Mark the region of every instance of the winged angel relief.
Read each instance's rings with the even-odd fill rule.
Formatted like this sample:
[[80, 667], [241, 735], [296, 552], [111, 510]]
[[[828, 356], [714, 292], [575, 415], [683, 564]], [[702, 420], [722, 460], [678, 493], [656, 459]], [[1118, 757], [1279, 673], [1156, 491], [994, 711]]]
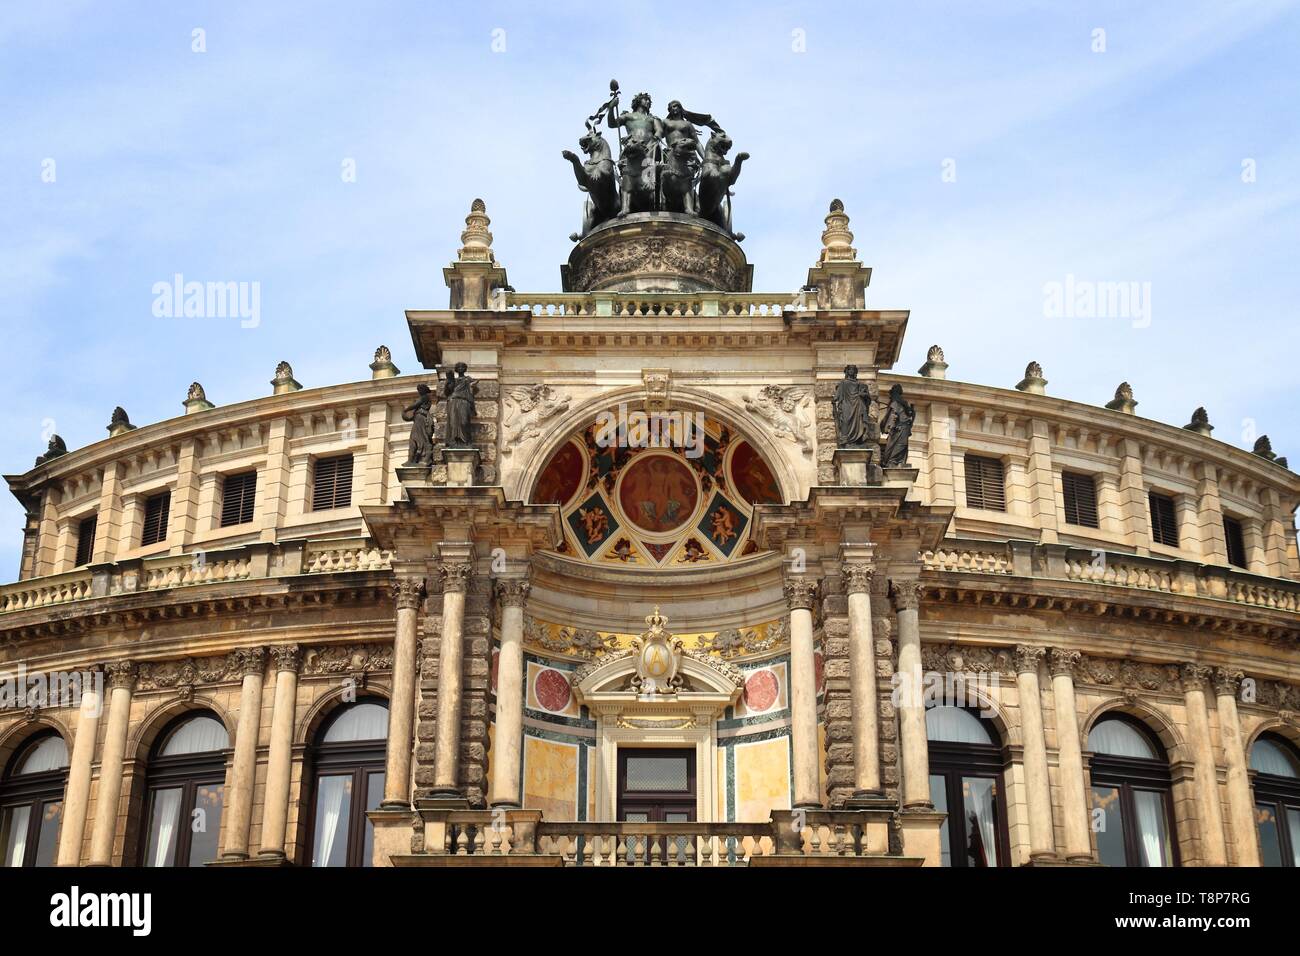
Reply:
[[746, 398], [744, 402], [746, 409], [768, 422], [776, 436], [784, 438], [798, 445], [806, 452], [811, 452], [812, 448], [809, 436], [809, 422], [807, 410], [811, 389], [807, 387], [766, 385], [762, 388], [755, 399]]
[[540, 434], [548, 421], [568, 410], [571, 401], [557, 392], [550, 386], [543, 383], [527, 386], [514, 386], [506, 388], [507, 412], [503, 424], [505, 431], [505, 446], [502, 452], [509, 453], [514, 446], [521, 444]]

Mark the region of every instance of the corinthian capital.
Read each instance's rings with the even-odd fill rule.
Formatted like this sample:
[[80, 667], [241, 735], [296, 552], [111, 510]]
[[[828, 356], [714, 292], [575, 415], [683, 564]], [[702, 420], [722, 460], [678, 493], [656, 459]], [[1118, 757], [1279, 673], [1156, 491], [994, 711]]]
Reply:
[[423, 579], [406, 577], [399, 577], [393, 582], [391, 589], [397, 609], [419, 609], [425, 595], [425, 585]]
[[913, 580], [892, 580], [891, 585], [891, 590], [896, 610], [918, 610], [922, 587], [919, 581]]
[[129, 691], [134, 689], [137, 667], [133, 661], [116, 661], [105, 664], [104, 669], [107, 675], [110, 689], [116, 689], [123, 688]]
[[1216, 695], [1236, 697], [1241, 684], [1244, 679], [1244, 673], [1238, 670], [1234, 671], [1223, 668], [1218, 668], [1214, 670], [1213, 683]]
[[819, 583], [813, 579], [798, 577], [791, 577], [786, 580], [784, 586], [784, 593], [789, 610], [802, 609], [811, 610], [815, 602]]
[[524, 579], [508, 578], [510, 579], [499, 579], [496, 583], [496, 592], [498, 599], [504, 607], [524, 607], [531, 585]]
[[266, 650], [261, 645], [249, 648], [238, 648], [231, 652], [231, 661], [234, 666], [239, 668], [241, 675], [245, 676], [252, 675], [259, 676], [263, 674], [265, 667]]
[[1052, 647], [1048, 649], [1047, 657], [1050, 672], [1052, 676], [1066, 676], [1073, 677], [1075, 668], [1079, 665], [1081, 658], [1081, 652]]
[[466, 592], [472, 573], [472, 563], [455, 563], [449, 562], [438, 565], [438, 571], [443, 587], [444, 592]]
[[287, 644], [285, 645], [272, 645], [269, 649], [277, 671], [284, 671], [297, 672], [301, 662], [301, 649], [299, 644]]
[[1210, 667], [1204, 665], [1192, 663], [1186, 663], [1181, 666], [1180, 671], [1184, 690], [1203, 689], [1213, 674]]
[[872, 585], [875, 569], [873, 565], [861, 563], [844, 564], [842, 572], [846, 593], [869, 593]]
[[1015, 658], [1017, 673], [1037, 672], [1039, 662], [1045, 657], [1045, 648], [1032, 645], [1017, 645], [1015, 651]]

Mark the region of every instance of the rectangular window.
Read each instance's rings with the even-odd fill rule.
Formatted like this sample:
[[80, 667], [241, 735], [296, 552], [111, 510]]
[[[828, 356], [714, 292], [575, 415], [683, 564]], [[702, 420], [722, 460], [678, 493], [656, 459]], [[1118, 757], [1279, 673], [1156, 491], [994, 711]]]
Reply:
[[145, 505], [145, 513], [141, 543], [143, 547], [164, 541], [167, 537], [168, 521], [170, 506], [170, 490], [146, 498]]
[[92, 515], [79, 522], [75, 564], [79, 566], [87, 564], [92, 560], [97, 528], [97, 515]]
[[967, 504], [970, 508], [1005, 512], [1006, 508], [1003, 465], [1001, 460], [968, 454], [965, 457], [965, 477]]
[[1152, 539], [1156, 543], [1175, 548], [1179, 546], [1179, 539], [1174, 501], [1171, 497], [1150, 492], [1149, 499]]
[[223, 481], [223, 498], [220, 525], [224, 527], [251, 522], [254, 514], [256, 483], [256, 471], [226, 476]]
[[349, 507], [351, 502], [353, 471], [353, 456], [351, 454], [319, 459], [315, 462], [313, 487], [312, 511], [318, 511]]
[[1063, 471], [1062, 476], [1065, 516], [1065, 521], [1069, 524], [1093, 528], [1099, 528], [1095, 481], [1093, 476]]
[[1246, 558], [1243, 529], [1241, 522], [1230, 517], [1224, 516], [1223, 521], [1228, 560], [1231, 565], [1245, 569], [1248, 565]]

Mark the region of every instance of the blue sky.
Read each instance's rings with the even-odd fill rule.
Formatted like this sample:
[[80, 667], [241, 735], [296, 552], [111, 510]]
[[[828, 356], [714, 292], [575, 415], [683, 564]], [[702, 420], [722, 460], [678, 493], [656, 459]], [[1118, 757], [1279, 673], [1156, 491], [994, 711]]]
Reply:
[[[267, 394], [276, 363], [286, 358], [306, 387], [366, 378], [374, 347], [385, 342], [403, 371], [417, 371], [402, 310], [446, 307], [441, 268], [452, 258], [471, 198], [486, 199], [498, 256], [519, 291], [556, 290], [581, 200], [559, 151], [575, 148], [584, 118], [618, 78], [626, 101], [638, 90], [715, 115], [751, 159], [736, 187], [736, 216], [760, 291], [795, 290], [814, 261], [829, 199], [844, 199], [862, 260], [875, 269], [867, 305], [912, 310], [900, 371], [914, 373], [931, 343], [944, 345], [952, 378], [1011, 387], [1032, 358], [1043, 364], [1050, 394], [1102, 405], [1122, 379], [1133, 383], [1141, 415], [1180, 426], [1203, 404], [1223, 441], [1249, 446], [1250, 429], [1270, 434], [1276, 451], [1300, 461], [1296, 251], [1300, 227], [1300, 9], [1283, 2], [947, 3], [908, 2], [545, 4], [337, 3], [44, 3], [0, 8], [0, 321], [7, 346], [0, 360], [0, 468], [11, 473], [29, 468], [52, 424], [73, 449], [101, 439], [115, 404], [140, 425], [174, 416], [195, 379], [219, 405]], [[179, 272], [189, 280], [260, 282], [262, 320], [156, 318], [152, 287]], [[1077, 280], [1150, 282], [1150, 324], [1119, 318], [1046, 318], [1044, 283]], [[8, 499], [0, 507], [0, 579], [12, 579], [20, 548], [21, 509]], [[193, 52], [194, 29], [202, 29], [206, 52]], [[341, 176], [344, 161], [355, 161], [355, 182]]]

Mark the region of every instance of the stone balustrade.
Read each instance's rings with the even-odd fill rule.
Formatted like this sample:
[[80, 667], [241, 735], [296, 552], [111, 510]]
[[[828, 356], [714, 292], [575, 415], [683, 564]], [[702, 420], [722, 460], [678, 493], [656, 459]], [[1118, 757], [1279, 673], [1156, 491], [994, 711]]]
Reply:
[[391, 552], [377, 547], [369, 539], [357, 537], [352, 539], [309, 542], [304, 553], [302, 573], [331, 573], [335, 572], [381, 570], [391, 567]]
[[[1300, 582], [1260, 576], [1234, 569], [1182, 560], [1019, 541], [998, 542], [947, 538], [941, 548], [921, 553], [926, 572], [1032, 577], [1212, 599], [1267, 610], [1300, 612]], [[388, 570], [392, 555], [364, 536], [308, 542], [258, 543], [215, 551], [153, 557], [83, 568], [57, 575], [25, 580], [0, 587], [0, 615], [129, 592], [153, 591], [270, 577]]]
[[493, 857], [527, 855], [560, 857], [566, 866], [603, 866], [734, 867], [754, 865], [755, 861], [788, 862], [790, 858], [854, 858], [863, 863], [908, 863], [903, 857], [868, 852], [867, 825], [888, 826], [888, 814], [877, 811], [851, 811], [809, 810], [796, 817], [792, 812], [763, 823], [711, 822], [654, 823], [612, 822], [542, 822], [540, 812], [455, 811], [431, 814], [443, 836], [440, 846], [428, 848], [435, 855]]
[[517, 293], [505, 291], [496, 296], [493, 301], [497, 310], [524, 309], [539, 317], [599, 316], [626, 317], [680, 317], [695, 316], [718, 317], [760, 316], [780, 317], [788, 312], [801, 310], [806, 307], [790, 294], [752, 293], [652, 293], [604, 292], [582, 293]]
[[14, 612], [67, 603], [91, 597], [92, 585], [91, 574], [88, 568], [81, 568], [73, 571], [37, 579], [31, 579], [0, 587], [0, 613]]

